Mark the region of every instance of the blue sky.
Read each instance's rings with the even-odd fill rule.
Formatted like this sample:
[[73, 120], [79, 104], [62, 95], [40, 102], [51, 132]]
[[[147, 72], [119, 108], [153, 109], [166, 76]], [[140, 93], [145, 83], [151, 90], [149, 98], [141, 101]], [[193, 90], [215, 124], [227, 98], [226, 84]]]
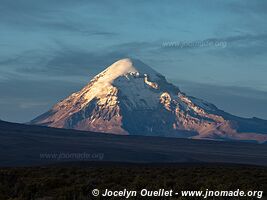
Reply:
[[[163, 1], [115, 0], [111, 1], [83, 0], [26, 0], [11, 1], [7, 0], [0, 0], [0, 90], [1, 94], [0, 103], [0, 118], [8, 121], [23, 122], [28, 121], [47, 110], [56, 102], [81, 88], [95, 75], [116, 60], [125, 57], [131, 57], [138, 58], [164, 75], [188, 94], [210, 101], [226, 111], [240, 116], [249, 117], [255, 116], [267, 119], [267, 5], [266, 1], [254, 0], [173, 0]], [[176, 44], [166, 47], [166, 43]]]

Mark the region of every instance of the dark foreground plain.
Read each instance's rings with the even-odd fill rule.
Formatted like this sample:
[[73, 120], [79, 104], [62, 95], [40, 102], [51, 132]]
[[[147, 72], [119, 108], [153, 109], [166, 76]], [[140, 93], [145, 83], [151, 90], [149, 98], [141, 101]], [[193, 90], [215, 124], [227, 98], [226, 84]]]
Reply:
[[94, 161], [111, 162], [134, 163], [228, 163], [267, 166], [267, 145], [242, 142], [230, 142], [184, 139], [155, 137], [133, 136], [119, 136], [107, 134], [94, 133], [34, 126], [23, 125], [4, 122], [0, 122], [0, 166], [4, 167], [13, 166], [34, 166], [66, 162], [79, 161]]
[[[129, 136], [123, 136], [67, 130], [0, 122], [0, 200], [73, 200], [104, 199], [99, 197], [92, 197], [92, 190], [96, 188], [102, 191], [106, 189], [113, 190], [140, 190], [144, 188], [151, 190], [158, 190], [159, 188], [179, 190], [239, 190], [249, 191], [253, 190], [264, 191], [262, 200], [266, 198], [267, 186], [267, 145], [241, 142], [226, 142], [153, 137]], [[115, 197], [107, 199], [126, 199]], [[171, 199], [159, 197], [156, 199]], [[174, 199], [184, 199], [179, 197]]]
[[[200, 190], [204, 191], [207, 189], [212, 190], [227, 191], [239, 189], [243, 191], [263, 191], [263, 195], [262, 200], [266, 199], [267, 187], [267, 167], [246, 166], [242, 165], [193, 164], [141, 164], [87, 163], [83, 162], [81, 163], [73, 163], [69, 165], [63, 165], [40, 167], [16, 168], [4, 168], [0, 169], [0, 200], [78, 200], [101, 199], [125, 199], [125, 197], [119, 197], [101, 198], [92, 196], [92, 190], [97, 188], [101, 191], [105, 191], [105, 189], [114, 190], [121, 190], [126, 189], [139, 191], [144, 188], [151, 190], [157, 190], [161, 188], [168, 190], [172, 189], [178, 192], [185, 190]], [[204, 199], [199, 197], [184, 198], [178, 197], [169, 198], [157, 197], [146, 197], [145, 199]], [[258, 199], [246, 197], [241, 198], [237, 197], [233, 198], [227, 197], [215, 197], [219, 200], [224, 199]], [[136, 197], [131, 199], [141, 199]]]

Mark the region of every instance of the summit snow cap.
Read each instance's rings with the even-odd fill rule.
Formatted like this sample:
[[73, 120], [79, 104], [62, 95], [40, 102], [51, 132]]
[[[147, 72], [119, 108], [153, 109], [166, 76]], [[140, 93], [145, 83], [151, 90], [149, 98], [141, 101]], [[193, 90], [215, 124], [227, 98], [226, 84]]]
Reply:
[[141, 61], [137, 59], [124, 58], [124, 59], [119, 60], [114, 63], [107, 68], [101, 73], [97, 76], [102, 76], [102, 78], [98, 80], [101, 81], [106, 81], [110, 83], [111, 83], [119, 77], [121, 76], [125, 76], [129, 74], [143, 75], [147, 75], [152, 79], [157, 79], [160, 74], [150, 67]]

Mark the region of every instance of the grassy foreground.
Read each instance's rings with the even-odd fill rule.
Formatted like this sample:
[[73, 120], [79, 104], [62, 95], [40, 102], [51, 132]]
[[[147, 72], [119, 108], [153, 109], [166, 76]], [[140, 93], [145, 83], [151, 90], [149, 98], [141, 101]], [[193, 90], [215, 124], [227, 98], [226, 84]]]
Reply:
[[[138, 190], [144, 188], [156, 190], [160, 188], [180, 190], [204, 190], [208, 188], [210, 190], [233, 190], [237, 189], [244, 190], [264, 190], [264, 199], [267, 192], [267, 168], [263, 167], [219, 165], [161, 165], [125, 165], [104, 164], [102, 165], [92, 165], [82, 166], [78, 165], [58, 166], [37, 167], [25, 168], [6, 168], [0, 169], [0, 200], [56, 200], [73, 200], [100, 199], [91, 196], [92, 190], [96, 188], [100, 190], [108, 189], [113, 190], [120, 190], [125, 188], [133, 190]], [[112, 199], [126, 199], [117, 197]], [[165, 199], [160, 197], [156, 199]], [[224, 199], [218, 197], [215, 199]]]

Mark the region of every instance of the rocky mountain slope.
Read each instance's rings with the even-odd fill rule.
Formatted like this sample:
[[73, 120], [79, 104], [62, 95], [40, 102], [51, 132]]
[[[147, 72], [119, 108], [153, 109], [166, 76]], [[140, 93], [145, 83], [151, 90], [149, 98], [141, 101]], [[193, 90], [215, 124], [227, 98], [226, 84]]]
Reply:
[[57, 104], [50, 110], [32, 121], [31, 124], [62, 128], [93, 131], [119, 134], [142, 135], [176, 137], [233, 140], [255, 140], [261, 142], [267, 141], [267, 121], [255, 118], [248, 119], [237, 117], [220, 110], [214, 105], [203, 100], [188, 96], [179, 90], [179, 88], [167, 82], [164, 76], [160, 74], [145, 64], [138, 60], [128, 59], [123, 59], [116, 62], [95, 77], [81, 91], [74, 93], [70, 96]]

